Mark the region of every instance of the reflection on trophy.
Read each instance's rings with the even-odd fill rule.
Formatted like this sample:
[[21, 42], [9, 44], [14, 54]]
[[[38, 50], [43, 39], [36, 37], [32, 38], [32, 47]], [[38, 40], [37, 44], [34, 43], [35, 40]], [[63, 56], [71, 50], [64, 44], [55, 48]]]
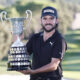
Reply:
[[[10, 48], [10, 50], [8, 54], [8, 69], [9, 71], [14, 70], [25, 70], [29, 68], [31, 64], [29, 59], [30, 59], [29, 55], [28, 55], [26, 46], [22, 43], [20, 39], [20, 35], [23, 33], [24, 27], [24, 21], [28, 19], [29, 17], [29, 13], [31, 16], [29, 20], [30, 21], [32, 17], [32, 12], [30, 10], [26, 10], [26, 15], [28, 16], [21, 18], [6, 18], [7, 13], [4, 11], [1, 12], [1, 16], [2, 14], [1, 19], [1, 20], [4, 25], [4, 21], [5, 20], [11, 21], [10, 22], [12, 26], [11, 30], [12, 34], [12, 35], [16, 35], [17, 36], [17, 40], [14, 42], [13, 43]], [[3, 16], [4, 14], [4, 19], [3, 21]]]

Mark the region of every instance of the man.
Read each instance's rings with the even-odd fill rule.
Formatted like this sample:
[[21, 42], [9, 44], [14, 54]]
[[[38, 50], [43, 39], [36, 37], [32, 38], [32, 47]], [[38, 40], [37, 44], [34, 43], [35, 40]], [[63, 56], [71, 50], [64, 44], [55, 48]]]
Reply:
[[44, 31], [37, 34], [34, 34], [28, 42], [26, 46], [27, 46], [27, 50], [29, 54], [32, 54], [33, 52], [32, 65], [32, 69], [20, 71], [21, 73], [26, 74], [30, 74], [31, 76], [30, 75], [30, 80], [61, 80], [62, 76], [62, 69], [61, 64], [66, 48], [66, 43], [64, 39], [58, 31], [57, 30], [58, 22], [57, 18], [58, 20], [57, 12], [55, 8], [51, 7], [46, 7], [42, 10], [41, 19], [41, 23], [43, 30]]

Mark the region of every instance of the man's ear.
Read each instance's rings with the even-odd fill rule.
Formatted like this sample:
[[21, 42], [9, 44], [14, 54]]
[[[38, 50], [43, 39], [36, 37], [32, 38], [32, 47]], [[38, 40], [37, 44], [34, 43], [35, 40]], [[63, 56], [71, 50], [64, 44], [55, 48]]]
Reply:
[[58, 24], [58, 19], [56, 19], [56, 24]]

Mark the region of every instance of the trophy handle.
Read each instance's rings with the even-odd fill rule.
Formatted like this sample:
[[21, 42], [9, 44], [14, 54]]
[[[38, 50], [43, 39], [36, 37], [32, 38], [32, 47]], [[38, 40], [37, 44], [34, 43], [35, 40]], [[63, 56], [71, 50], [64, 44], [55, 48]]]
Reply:
[[[6, 21], [10, 19], [8, 18], [7, 17], [7, 12], [6, 11], [2, 11], [0, 15], [1, 19], [1, 22], [4, 27], [5, 25], [4, 19], [5, 21], [6, 19]], [[7, 30], [12, 30], [7, 27], [5, 27], [9, 29]]]
[[26, 15], [27, 13], [26, 20], [28, 18], [28, 14], [30, 14], [30, 20], [28, 21], [31, 21], [32, 17], [32, 11], [30, 10], [26, 10]]
[[30, 14], [30, 17], [28, 25], [26, 25], [26, 28], [23, 28], [24, 30], [29, 27], [30, 23], [30, 22], [32, 19], [32, 11], [30, 10], [26, 10], [26, 21], [29, 17]]
[[7, 16], [7, 12], [6, 11], [2, 11], [1, 14], [1, 20], [2, 24], [4, 24], [4, 20], [10, 20], [5, 16]]

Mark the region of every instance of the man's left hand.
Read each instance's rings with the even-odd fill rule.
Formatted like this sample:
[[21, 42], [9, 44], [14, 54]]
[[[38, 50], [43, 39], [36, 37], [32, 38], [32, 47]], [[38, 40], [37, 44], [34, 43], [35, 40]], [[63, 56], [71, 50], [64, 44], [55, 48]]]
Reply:
[[17, 71], [22, 73], [25, 74], [34, 74], [34, 71], [30, 69], [27, 70]]

